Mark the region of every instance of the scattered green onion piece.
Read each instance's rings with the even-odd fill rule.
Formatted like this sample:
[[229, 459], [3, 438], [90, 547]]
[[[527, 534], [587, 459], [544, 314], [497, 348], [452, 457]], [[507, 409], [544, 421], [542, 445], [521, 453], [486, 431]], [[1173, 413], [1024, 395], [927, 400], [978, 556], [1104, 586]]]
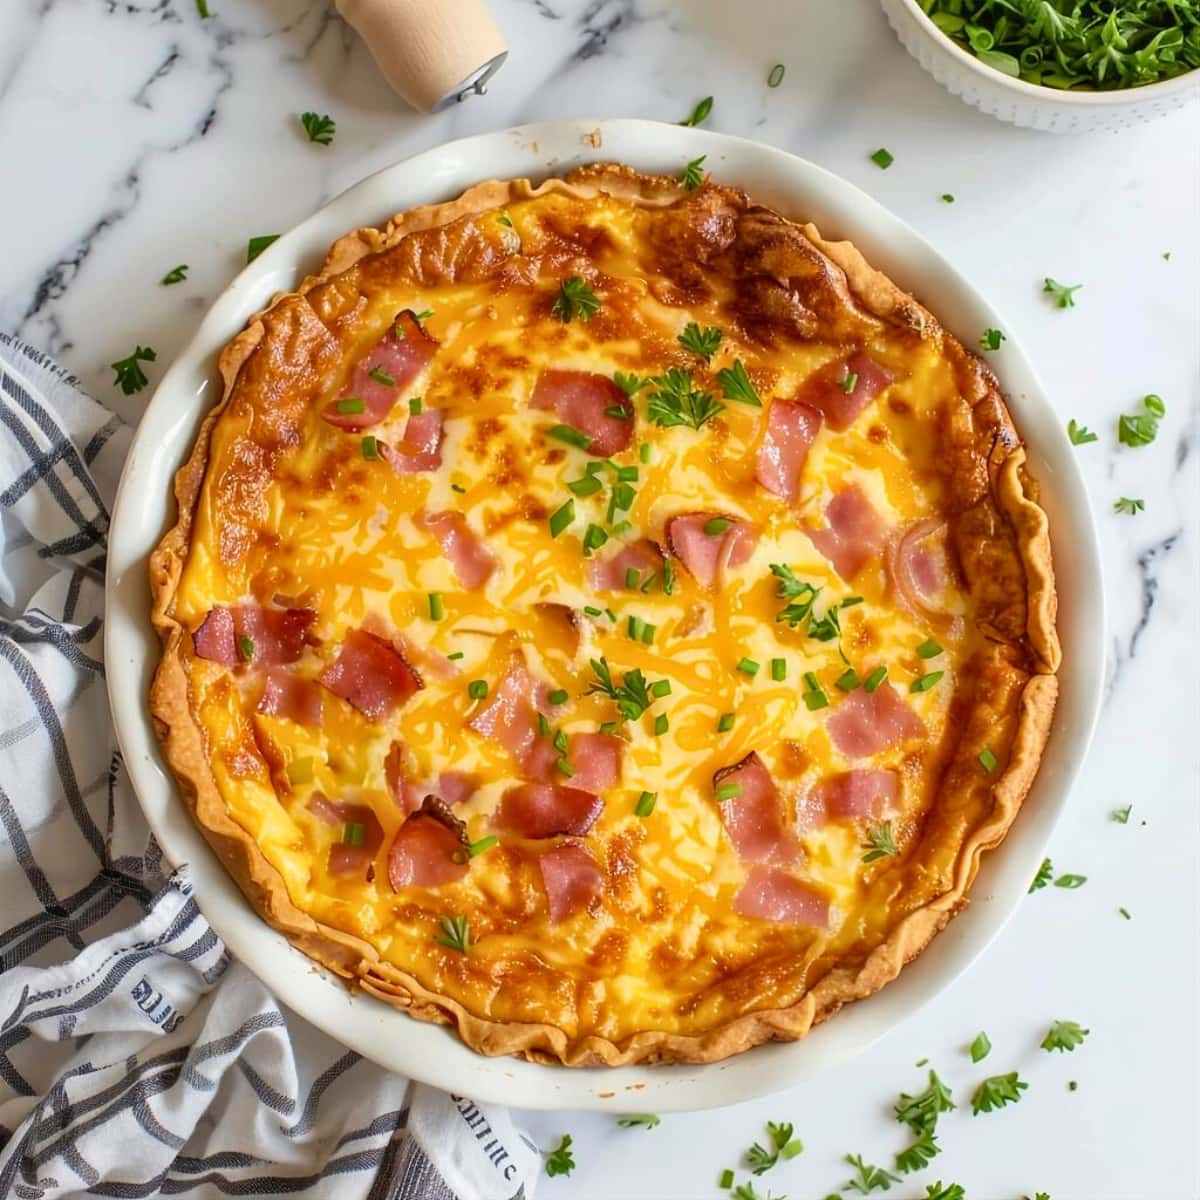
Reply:
[[570, 499], [549, 516], [549, 526], [551, 537], [556, 538], [573, 522], [575, 515], [574, 500]]
[[444, 598], [442, 592], [431, 592], [428, 596], [428, 606], [430, 619], [434, 621], [439, 621], [443, 619], [444, 615]]
[[465, 656], [464, 652], [460, 651], [456, 651], [446, 656], [449, 661], [457, 661], [463, 659]]
[[876, 165], [882, 169], [887, 169], [894, 163], [894, 156], [885, 148], [882, 147], [869, 156]]
[[582, 497], [594, 494], [600, 491], [603, 485], [599, 479], [591, 475], [586, 475], [580, 479], [568, 482], [567, 487], [574, 495]]
[[423, 408], [423, 398], [418, 395], [410, 398], [408, 402], [409, 410], [411, 415], [421, 415]]
[[857, 385], [859, 377], [856, 373], [847, 371], [846, 375], [842, 379], [840, 385], [844, 393], [849, 394], [853, 392]]
[[380, 458], [377, 440], [374, 435], [364, 435], [361, 440], [361, 452], [363, 459], [370, 461], [377, 460]]
[[238, 646], [239, 652], [243, 660], [248, 661], [252, 661], [255, 654], [255, 644], [252, 638], [242, 634], [238, 639]]
[[933, 687], [944, 677], [944, 671], [934, 671], [926, 674], [917, 679], [912, 681], [909, 688], [910, 693], [922, 693], [929, 690]]
[[728, 712], [721, 715], [717, 723], [717, 731], [723, 733], [732, 730], [735, 718], [733, 712]]
[[867, 693], [872, 693], [886, 680], [888, 673], [887, 666], [880, 666], [873, 671], [868, 677], [863, 685], [864, 689]]
[[737, 669], [748, 676], [753, 677], [757, 674], [760, 669], [760, 663], [744, 656], [737, 664]]
[[650, 463], [652, 455], [652, 446], [648, 443], [642, 443], [639, 448], [639, 459], [644, 464]]
[[471, 699], [478, 700], [486, 698], [488, 694], [488, 684], [485, 680], [479, 679], [469, 681], [468, 688], [468, 694]]
[[727, 1190], [732, 1188], [735, 1176], [733, 1170], [727, 1168], [722, 1171], [719, 1180], [719, 1187]]
[[666, 714], [660, 714], [655, 718], [653, 730], [655, 736], [660, 736], [668, 732], [669, 728], [669, 720]]
[[365, 401], [360, 397], [345, 397], [336, 402], [336, 410], [338, 414], [347, 415], [355, 415], [364, 413], [365, 409]]
[[835, 686], [840, 690], [844, 692], [849, 692], [854, 690], [860, 686], [860, 680], [857, 674], [853, 668], [848, 668], [838, 678], [835, 682]]
[[943, 647], [932, 639], [927, 639], [916, 648], [916, 652], [919, 657], [923, 659], [929, 659], [937, 656], [943, 653]]
[[634, 812], [636, 816], [644, 818], [649, 816], [653, 812], [656, 801], [656, 794], [648, 791], [643, 791], [640, 796], [635, 806]]
[[548, 700], [551, 705], [556, 707], [566, 703], [569, 698], [568, 692], [564, 689], [557, 689], [549, 693]]
[[473, 858], [499, 844], [499, 838], [495, 835], [489, 835], [470, 843], [465, 847], [467, 856]]
[[741, 784], [737, 782], [732, 782], [727, 784], [723, 784], [717, 787], [715, 794], [718, 801], [723, 801], [736, 798], [741, 795], [743, 789]]
[[787, 669], [787, 664], [784, 658], [772, 658], [770, 665], [771, 678], [775, 681], [782, 681], [786, 679]]
[[581, 449], [588, 449], [593, 439], [568, 425], [562, 424], [556, 424], [547, 431], [547, 437]]
[[560, 757], [556, 763], [557, 770], [564, 775], [569, 778], [573, 777], [576, 773], [575, 769], [568, 761], [565, 757]]
[[640, 579], [640, 573], [638, 569], [633, 567], [628, 567], [625, 572], [624, 580], [626, 588], [634, 589], [638, 588]]
[[603, 546], [609, 539], [608, 533], [600, 526], [590, 522], [586, 529], [582, 543], [583, 554], [588, 557], [596, 550]]
[[990, 748], [985, 747], [978, 755], [978, 760], [985, 772], [990, 773], [994, 772], [998, 764], [997, 757]]
[[724, 533], [731, 527], [732, 523], [728, 518], [718, 518], [709, 519], [703, 526], [703, 532], [708, 536], [714, 537]]
[[343, 831], [343, 843], [355, 847], [363, 845], [365, 837], [365, 827], [362, 823], [352, 822], [346, 824]]
[[368, 375], [372, 380], [385, 386], [395, 386], [395, 379], [381, 366], [377, 364], [369, 370]]

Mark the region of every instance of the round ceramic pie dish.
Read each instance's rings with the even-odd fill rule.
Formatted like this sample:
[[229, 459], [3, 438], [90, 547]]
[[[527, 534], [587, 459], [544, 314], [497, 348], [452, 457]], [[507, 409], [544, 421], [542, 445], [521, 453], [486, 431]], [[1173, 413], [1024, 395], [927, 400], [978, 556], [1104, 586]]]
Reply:
[[[973, 331], [1000, 321], [908, 231], [851, 188], [788, 156], [738, 140], [640, 122], [564, 123], [520, 129], [454, 144], [405, 165], [405, 179], [421, 178], [423, 187], [398, 186], [398, 170], [385, 171], [353, 189], [275, 245], [244, 273], [210, 313], [193, 344], [163, 381], [134, 447], [115, 514], [110, 576], [110, 677], [115, 719], [133, 778], [169, 859], [190, 862], [200, 902], [235, 954], [275, 985], [287, 973], [286, 993], [298, 1011], [343, 1041], [402, 1073], [481, 1098], [555, 1107], [618, 1103], [623, 1086], [636, 1086], [659, 1109], [703, 1107], [772, 1090], [790, 1079], [867, 1045], [946, 981], [985, 943], [1027, 887], [1090, 730], [1099, 685], [1092, 639], [1101, 636], [1093, 534], [1064, 433], [1017, 352], [995, 362], [1048, 518], [1059, 581], [1059, 631], [1065, 648], [1059, 707], [1035, 783], [1002, 850], [985, 858], [968, 907], [909, 969], [877, 996], [847, 1009], [794, 1046], [768, 1045], [705, 1067], [578, 1069], [569, 1073], [504, 1057], [477, 1059], [440, 1028], [424, 1026], [361, 995], [343, 993], [249, 911], [205, 846], [145, 738], [152, 731], [141, 698], [156, 657], [144, 634], [146, 556], [167, 522], [169, 480], [194, 438], [199, 416], [214, 403], [212, 364], [215, 351], [274, 295], [296, 286], [315, 251], [351, 228], [374, 225], [419, 203], [445, 200], [481, 178], [546, 177], [587, 161], [617, 161], [643, 172], [679, 173], [679, 164], [703, 157], [714, 178], [739, 188], [796, 220], [811, 220], [835, 238], [852, 238], [870, 260], [939, 315], [949, 331], [974, 341]], [[143, 503], [147, 494], [164, 496], [161, 509]]]

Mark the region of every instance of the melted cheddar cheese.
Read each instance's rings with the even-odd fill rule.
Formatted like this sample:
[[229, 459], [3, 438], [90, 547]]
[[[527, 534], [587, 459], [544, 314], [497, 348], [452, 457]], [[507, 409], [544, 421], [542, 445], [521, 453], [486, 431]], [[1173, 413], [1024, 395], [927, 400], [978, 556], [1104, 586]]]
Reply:
[[[455, 256], [419, 227], [277, 306], [213, 427], [171, 615], [192, 635], [214, 608], [290, 598], [315, 612], [304, 653], [289, 669], [313, 680], [334, 661], [349, 632], [366, 627], [402, 649], [424, 684], [405, 704], [376, 720], [327, 691], [318, 728], [256, 711], [263, 684], [252, 662], [231, 666], [186, 653], [188, 699], [224, 809], [273, 867], [297, 911], [368, 946], [384, 991], [405, 979], [481, 1021], [550, 1025], [574, 1045], [591, 1036], [619, 1043], [639, 1034], [701, 1035], [747, 1013], [793, 1007], [831, 969], [858, 969], [904, 916], [947, 889], [955, 857], [988, 788], [983, 766], [956, 812], [931, 819], [970, 701], [965, 681], [985, 641], [972, 590], [954, 568], [940, 586], [937, 622], [898, 596], [886, 549], [919, 523], [939, 524], [960, 504], [947, 477], [949, 412], [963, 401], [962, 368], [942, 333], [880, 319], [848, 295], [838, 269], [818, 252], [760, 272], [800, 299], [782, 316], [745, 286], [746, 270], [710, 253], [721, 189], [642, 204], [619, 192], [525, 191], [439, 231], [461, 239], [458, 269], [421, 267], [421, 253]], [[570, 697], [545, 715], [553, 737], [620, 727], [621, 772], [584, 837], [533, 839], [496, 831], [500, 798], [526, 777], [516, 756], [468, 724], [494, 697], [515, 657], [543, 687]], [[605, 462], [551, 434], [560, 417], [529, 404], [540, 372], [549, 369], [659, 379], [675, 367], [724, 408], [698, 429], [651, 421], [652, 381], [632, 393], [632, 443]], [[828, 904], [824, 925], [743, 915], [734, 903], [754, 864], [740, 857], [723, 820], [714, 775], [754, 753], [772, 779], [801, 852], [781, 868]], [[389, 789], [386, 758], [400, 742], [412, 777], [428, 782], [451, 770], [473, 778], [475, 790], [452, 808], [467, 844], [498, 835], [456, 882], [393, 889], [388, 850], [408, 815]], [[892, 378], [844, 431], [823, 422], [808, 451], [796, 499], [784, 501], [755, 479], [771, 403], [804, 394], [806, 379], [861, 351]], [[380, 422], [350, 432], [323, 416], [403, 310], [418, 314], [437, 351]], [[877, 668], [925, 731], [873, 755], [847, 756], [828, 723]], [[737, 519], [754, 530], [754, 551], [707, 589], [668, 548], [667, 521], [695, 512]], [[829, 499], [856, 486], [887, 531], [862, 568], [844, 580], [808, 536], [825, 528]], [[586, 906], [552, 923], [538, 858], [564, 841], [582, 844], [603, 874], [603, 890]], [[383, 843], [368, 873], [331, 874], [330, 851], [346, 832], [314, 815], [313, 796], [371, 807], [383, 828]], [[823, 781], [866, 768], [896, 772], [898, 790], [885, 821], [817, 813]], [[406, 474], [364, 454], [363, 437], [402, 444], [413, 397], [443, 417], [440, 467]], [[414, 517], [421, 512], [458, 512], [498, 565], [481, 588], [464, 587], [436, 537]], [[589, 568], [642, 537], [662, 546], [674, 580], [598, 592]], [[603, 659], [618, 682], [630, 671], [668, 684], [635, 719], [623, 719], [592, 666]], [[810, 616], [793, 624], [778, 618], [788, 603], [776, 565], [816, 589]], [[583, 278], [600, 307], [566, 321], [553, 307], [567, 278]], [[742, 363], [762, 405], [724, 397], [719, 372]], [[721, 331], [710, 361], [679, 342], [691, 322]], [[470, 932], [466, 952], [442, 941], [443, 919], [463, 917]], [[619, 467], [634, 493], [627, 509], [610, 507]], [[556, 535], [550, 518], [571, 499], [575, 515]], [[591, 472], [602, 486], [583, 496], [568, 487]], [[589, 525], [607, 533], [604, 545], [585, 551]], [[472, 698], [470, 682], [485, 681], [488, 697]]]

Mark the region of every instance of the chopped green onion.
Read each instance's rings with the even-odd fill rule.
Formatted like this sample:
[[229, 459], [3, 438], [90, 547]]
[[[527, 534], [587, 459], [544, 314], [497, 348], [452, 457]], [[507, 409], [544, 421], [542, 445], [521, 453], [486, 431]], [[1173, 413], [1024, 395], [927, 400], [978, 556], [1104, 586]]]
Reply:
[[345, 825], [343, 833], [343, 843], [355, 847], [363, 845], [365, 837], [365, 827], [362, 823], [352, 822]]
[[943, 647], [932, 639], [927, 639], [916, 648], [916, 652], [919, 657], [923, 659], [929, 659], [937, 656], [943, 653]]
[[556, 761], [556, 766], [559, 772], [569, 778], [573, 777], [576, 773], [575, 769], [568, 761], [565, 757], [561, 757]]
[[559, 706], [566, 703], [569, 697], [568, 692], [564, 689], [559, 689], [551, 692], [548, 697], [549, 703], [553, 706]]
[[804, 681], [807, 689], [803, 694], [803, 698], [809, 711], [816, 711], [827, 707], [829, 703], [827, 695], [823, 690], [815, 674], [807, 671], [804, 676]]
[[560, 729], [555, 734], [553, 740], [553, 745], [562, 755], [566, 755], [568, 748], [568, 741], [566, 733]]
[[910, 693], [922, 693], [929, 690], [933, 687], [944, 677], [944, 671], [936, 671], [924, 675], [910, 683], [909, 689]]
[[721, 1173], [719, 1180], [719, 1187], [727, 1190], [732, 1188], [735, 1176], [733, 1170], [729, 1169], [724, 1169]]
[[712, 518], [705, 523], [703, 527], [703, 532], [708, 536], [717, 536], [724, 533], [731, 527], [732, 523], [729, 519], [723, 518]]
[[660, 736], [668, 732], [669, 728], [669, 720], [666, 714], [660, 714], [655, 718], [653, 730], [655, 736]]
[[461, 651], [457, 651], [446, 656], [449, 661], [457, 661], [463, 659], [466, 655]]
[[575, 515], [574, 500], [570, 499], [549, 517], [549, 526], [551, 537], [556, 538], [573, 522]]
[[479, 700], [485, 698], [488, 694], [488, 684], [485, 680], [479, 679], [469, 681], [468, 688], [468, 694], [471, 699]]
[[361, 440], [361, 451], [362, 457], [366, 460], [378, 460], [380, 456], [376, 437], [372, 435], [364, 435]]
[[760, 663], [744, 656], [737, 664], [737, 669], [753, 678], [760, 669]]
[[881, 169], [887, 169], [894, 163], [894, 156], [885, 148], [882, 147], [870, 155], [870, 159]]
[[787, 668], [786, 660], [782, 658], [772, 658], [770, 665], [771, 677], [774, 681], [782, 681], [786, 678]]
[[582, 544], [583, 553], [586, 557], [604, 545], [609, 539], [608, 533], [600, 526], [590, 522], [586, 529]]
[[627, 623], [627, 633], [630, 639], [637, 641], [641, 639], [643, 635], [645, 624], [644, 620], [637, 616], [629, 616]]
[[735, 798], [741, 795], [743, 789], [741, 784], [737, 782], [731, 782], [717, 787], [715, 794], [718, 801], [723, 801]]
[[385, 386], [395, 386], [395, 379], [381, 366], [377, 364], [369, 370], [368, 375], [372, 380]]
[[601, 734], [612, 735], [618, 735], [620, 732], [620, 722], [602, 722], [598, 729]]
[[997, 757], [990, 748], [985, 747], [978, 755], [978, 760], [985, 772], [990, 773], [994, 772], [998, 764]]
[[648, 791], [643, 791], [640, 796], [635, 806], [634, 814], [641, 818], [648, 817], [653, 812], [656, 801], [656, 794]]
[[854, 690], [860, 686], [860, 680], [857, 674], [853, 668], [849, 668], [841, 674], [835, 682], [835, 686], [844, 692], [849, 692]]
[[662, 698], [671, 694], [672, 689], [670, 681], [666, 679], [662, 679], [652, 683], [648, 689], [651, 695], [657, 698]]
[[652, 446], [648, 443], [642, 443], [639, 448], [639, 459], [644, 464], [650, 463], [652, 455]]
[[592, 475], [586, 475], [581, 478], [567, 483], [567, 487], [574, 495], [582, 497], [594, 494], [602, 489], [603, 485], [599, 479]]
[[884, 682], [888, 674], [887, 666], [880, 666], [873, 671], [868, 677], [863, 685], [864, 689], [867, 693], [872, 693]]
[[581, 449], [587, 449], [591, 444], [592, 438], [568, 425], [562, 424], [556, 424], [547, 431], [548, 437]]
[[590, 606], [584, 606], [583, 612], [587, 615], [593, 617], [598, 617], [603, 615], [603, 610], [597, 607], [588, 605]]
[[246, 661], [252, 661], [255, 654], [255, 643], [251, 638], [245, 635], [241, 635], [238, 639], [238, 647], [241, 657]]
[[444, 598], [442, 592], [431, 592], [428, 596], [428, 606], [430, 619], [434, 621], [439, 621], [443, 619], [444, 615]]
[[463, 486], [456, 483], [451, 483], [451, 490], [459, 494], [465, 494], [466, 488]]
[[537, 713], [539, 735], [545, 737], [550, 736], [551, 728], [549, 722], [545, 715], [540, 712]]
[[363, 414], [365, 410], [365, 401], [360, 397], [345, 397], [336, 402], [336, 410], [338, 414], [347, 415]]
[[408, 402], [409, 410], [411, 415], [421, 415], [423, 408], [423, 398], [419, 395], [410, 398]]
[[722, 733], [730, 731], [733, 728], [735, 716], [732, 712], [728, 712], [721, 715], [717, 724], [717, 731]]
[[639, 586], [640, 577], [640, 573], [638, 569], [633, 567], [628, 567], [625, 572], [624, 580], [626, 588], [635, 589]]
[[468, 857], [473, 858], [499, 844], [499, 838], [494, 835], [488, 835], [476, 841], [468, 843], [465, 849]]
[[853, 392], [857, 385], [859, 377], [856, 373], [848, 371], [841, 381], [840, 385], [844, 393], [849, 394]]

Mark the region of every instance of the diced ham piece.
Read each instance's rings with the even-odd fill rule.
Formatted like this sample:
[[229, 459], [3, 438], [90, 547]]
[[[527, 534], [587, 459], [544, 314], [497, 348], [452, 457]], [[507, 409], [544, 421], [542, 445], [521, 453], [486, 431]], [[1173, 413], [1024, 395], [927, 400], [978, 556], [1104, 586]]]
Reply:
[[641, 539], [623, 547], [615, 554], [603, 560], [592, 559], [588, 568], [590, 586], [596, 590], [619, 590], [627, 588], [626, 575], [630, 568], [638, 572], [638, 587], [653, 573], [661, 575], [663, 559], [659, 548], [648, 539]]
[[[295, 661], [303, 654], [308, 629], [317, 616], [313, 610], [305, 608], [264, 608], [256, 604], [245, 604], [229, 608], [220, 606], [213, 609], [193, 634], [193, 642], [197, 656], [231, 666], [245, 664], [260, 666], [278, 665]], [[241, 641], [244, 637], [250, 640], [249, 655], [243, 653]]]
[[818, 788], [826, 813], [832, 818], [866, 819], [880, 820], [894, 811], [898, 790], [897, 774], [893, 770], [858, 769], [838, 774], [822, 781]]
[[[629, 397], [608, 376], [576, 371], [545, 369], [538, 376], [530, 402], [534, 408], [554, 411], [562, 424], [567, 425], [591, 439], [587, 452], [600, 457], [607, 457], [624, 450], [631, 444], [634, 432], [633, 407]], [[611, 415], [609, 410], [625, 412], [624, 418]]]
[[461, 879], [468, 869], [465, 861], [459, 862], [455, 858], [463, 858], [461, 837], [436, 817], [421, 812], [409, 817], [398, 830], [388, 853], [388, 876], [394, 891], [406, 887], [434, 887]]
[[[693, 513], [672, 517], [666, 523], [666, 535], [670, 550], [702, 586], [711, 589], [718, 583], [727, 568], [735, 568], [745, 563], [752, 554], [758, 537], [752, 526], [738, 518], [716, 513]], [[712, 533], [706, 532], [713, 522], [729, 522]]]
[[423, 685], [420, 677], [390, 643], [360, 629], [348, 633], [336, 660], [323, 671], [319, 678], [321, 684], [372, 720], [378, 720], [399, 708]]
[[539, 864], [548, 898], [551, 923], [557, 923], [588, 906], [603, 893], [604, 881], [602, 873], [585, 847], [577, 843], [567, 842], [540, 856]]
[[830, 562], [836, 572], [846, 581], [850, 581], [882, 547], [886, 531], [882, 520], [866, 496], [856, 484], [833, 496], [825, 508], [826, 529], [806, 531], [813, 544]]
[[[384, 831], [373, 809], [364, 805], [331, 802], [320, 793], [314, 793], [308, 804], [310, 811], [325, 823], [339, 829], [339, 840], [332, 843], [328, 863], [329, 872], [334, 875], [344, 875], [364, 872], [373, 861], [382, 844]], [[346, 827], [352, 825], [361, 825], [363, 831], [361, 843], [353, 846], [344, 840]]]
[[468, 799], [478, 788], [479, 782], [473, 775], [453, 770], [440, 772], [435, 791], [443, 800], [452, 805], [460, 803]]
[[[438, 343], [427, 334], [410, 310], [404, 310], [398, 315], [394, 324], [356, 366], [351, 379], [339, 399], [362, 399], [364, 411], [357, 413], [339, 413], [337, 400], [325, 408], [323, 417], [332, 424], [345, 430], [360, 430], [378, 423], [386, 418], [404, 388], [415, 379], [434, 357]], [[376, 369], [376, 375], [390, 377], [392, 384], [370, 375]]]
[[788, 861], [795, 857], [798, 847], [786, 823], [783, 801], [768, 771], [756, 753], [752, 752], [739, 762], [716, 772], [713, 779], [714, 792], [737, 785], [741, 789], [738, 795], [719, 801], [723, 823], [741, 859], [751, 861]]
[[390, 747], [384, 763], [385, 776], [389, 792], [399, 808], [406, 813], [414, 812], [419, 809], [430, 790], [411, 778], [408, 765], [405, 747], [400, 741], [394, 741]]
[[[864, 351], [857, 351], [846, 360], [829, 364], [815, 372], [804, 381], [798, 398], [820, 410], [831, 428], [837, 431], [844, 431], [852, 425], [861, 413], [894, 379], [892, 372], [871, 358]], [[847, 392], [846, 383], [853, 376], [853, 384]]]
[[767, 490], [789, 502], [795, 502], [799, 495], [801, 475], [811, 446], [820, 428], [822, 416], [818, 410], [802, 402], [776, 399], [772, 402], [768, 415], [767, 428], [756, 458], [756, 479]]
[[443, 430], [443, 416], [441, 410], [428, 409], [407, 419], [403, 440], [393, 445], [378, 443], [377, 448], [380, 454], [397, 474], [405, 474], [434, 471], [442, 465], [441, 446]]
[[829, 922], [829, 901], [822, 893], [781, 870], [757, 865], [751, 871], [734, 900], [734, 910], [746, 916], [756, 917], [779, 923], [826, 928]]
[[909, 740], [923, 737], [927, 733], [924, 723], [905, 703], [890, 684], [884, 683], [871, 694], [862, 689], [855, 690], [839, 703], [827, 720], [828, 732], [838, 750], [846, 756], [855, 758], [870, 757]]
[[488, 701], [467, 723], [470, 728], [483, 735], [497, 740], [521, 761], [532, 751], [538, 728], [537, 714], [544, 690], [529, 673], [523, 662], [514, 661], [509, 670], [497, 686]]
[[494, 819], [495, 828], [523, 837], [534, 839], [563, 835], [582, 836], [590, 830], [604, 807], [603, 801], [596, 795], [573, 787], [544, 783], [527, 783], [508, 789], [502, 797]]
[[497, 560], [470, 527], [462, 513], [453, 510], [433, 513], [419, 513], [414, 516], [414, 523], [431, 534], [436, 539], [452, 565], [459, 581], [465, 588], [476, 589], [483, 586], [496, 568]]
[[899, 597], [914, 616], [931, 618], [938, 626], [945, 625], [950, 618], [944, 607], [944, 593], [953, 576], [947, 541], [947, 522], [940, 518], [929, 518], [917, 522], [889, 540], [885, 555], [885, 562], [889, 577]]
[[261, 714], [281, 717], [310, 728], [321, 727], [323, 715], [322, 692], [315, 680], [298, 677], [281, 666], [268, 669], [263, 693], [256, 710]]
[[569, 780], [571, 787], [598, 794], [615, 785], [620, 780], [623, 743], [621, 738], [608, 734], [584, 732], [570, 735], [567, 759], [576, 772]]

